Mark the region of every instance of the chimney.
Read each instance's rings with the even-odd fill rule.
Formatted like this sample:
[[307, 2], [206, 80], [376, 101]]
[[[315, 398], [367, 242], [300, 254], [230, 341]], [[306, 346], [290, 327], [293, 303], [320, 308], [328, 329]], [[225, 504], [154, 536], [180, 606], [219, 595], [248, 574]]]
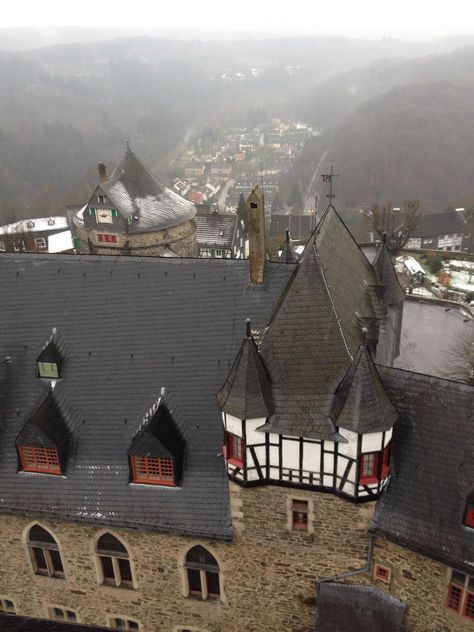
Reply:
[[99, 162], [97, 167], [98, 169], [99, 174], [99, 178], [100, 184], [108, 180], [105, 163]]
[[253, 283], [262, 283], [264, 279], [265, 247], [265, 223], [264, 200], [263, 192], [257, 185], [251, 192], [247, 200], [248, 214], [249, 257], [249, 267], [250, 281]]

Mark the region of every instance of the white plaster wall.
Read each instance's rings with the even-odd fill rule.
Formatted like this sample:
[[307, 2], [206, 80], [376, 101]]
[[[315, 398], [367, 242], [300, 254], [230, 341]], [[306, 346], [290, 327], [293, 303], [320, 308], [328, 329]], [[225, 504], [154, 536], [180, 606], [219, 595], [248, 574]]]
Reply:
[[339, 453], [343, 454], [355, 459], [357, 456], [358, 434], [351, 431], [343, 429], [339, 429], [339, 433], [346, 439], [347, 439], [348, 443], [344, 443], [340, 442], [338, 445], [338, 449]]
[[382, 443], [383, 433], [370, 433], [362, 435], [362, 444], [361, 449], [362, 453], [375, 452], [382, 450], [383, 446]]
[[223, 421], [227, 424], [227, 431], [238, 436], [242, 437], [242, 421], [234, 416], [225, 413], [225, 417]]
[[303, 452], [303, 470], [314, 472], [319, 472], [320, 468], [320, 464], [321, 446], [318, 444], [304, 443]]
[[258, 418], [254, 419], [246, 419], [246, 441], [248, 445], [263, 443], [266, 441], [266, 434], [262, 432], [257, 432], [256, 429], [266, 423], [266, 418]]
[[299, 469], [299, 448], [300, 446], [299, 441], [289, 440], [283, 438], [282, 447], [282, 465], [284, 468], [295, 469]]

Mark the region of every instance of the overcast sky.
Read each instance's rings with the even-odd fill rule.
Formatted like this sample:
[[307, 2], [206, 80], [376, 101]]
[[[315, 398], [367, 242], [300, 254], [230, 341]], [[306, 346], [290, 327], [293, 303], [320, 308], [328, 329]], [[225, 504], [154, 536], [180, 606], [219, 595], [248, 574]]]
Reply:
[[452, 0], [448, 2], [428, 0], [293, 0], [289, 2], [280, 0], [228, 0], [219, 2], [215, 0], [135, 0], [123, 3], [119, 0], [18, 0], [11, 2], [4, 1], [0, 14], [0, 27], [74, 25], [72, 26], [92, 25], [100, 27], [115, 26], [137, 26], [180, 27], [203, 29], [221, 28], [256, 31], [346, 35], [360, 37], [386, 37], [427, 38], [453, 34], [474, 34], [474, 0]]

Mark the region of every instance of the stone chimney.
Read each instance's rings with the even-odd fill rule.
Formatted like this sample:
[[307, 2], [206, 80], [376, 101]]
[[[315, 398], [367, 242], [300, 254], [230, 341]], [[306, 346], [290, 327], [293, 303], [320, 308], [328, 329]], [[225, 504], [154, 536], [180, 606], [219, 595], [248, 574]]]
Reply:
[[247, 200], [248, 214], [248, 226], [247, 228], [249, 240], [249, 267], [250, 281], [253, 283], [262, 283], [264, 279], [265, 249], [265, 222], [264, 199], [263, 192], [257, 185], [251, 192]]
[[98, 168], [99, 176], [99, 180], [101, 184], [106, 181], [108, 180], [105, 163], [99, 162], [97, 168]]

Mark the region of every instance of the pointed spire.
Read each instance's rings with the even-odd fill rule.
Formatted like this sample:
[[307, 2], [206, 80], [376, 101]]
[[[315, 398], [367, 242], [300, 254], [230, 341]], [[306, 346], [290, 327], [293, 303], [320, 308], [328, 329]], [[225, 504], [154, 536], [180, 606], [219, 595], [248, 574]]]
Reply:
[[291, 242], [290, 235], [290, 231], [286, 228], [286, 235], [285, 242], [283, 246], [279, 261], [289, 264], [292, 263], [296, 263], [298, 259], [298, 256]]
[[390, 305], [399, 303], [404, 300], [405, 295], [400, 285], [392, 260], [391, 256], [384, 240], [380, 246], [376, 256], [372, 264], [385, 302]]
[[218, 402], [222, 410], [241, 419], [267, 417], [273, 412], [270, 379], [251, 333], [251, 326], [250, 319], [246, 320], [246, 334], [227, 379], [217, 395]]
[[363, 343], [359, 348], [350, 367], [335, 393], [331, 409], [331, 417], [336, 426], [361, 434], [386, 431], [392, 428], [398, 419], [398, 414], [387, 394], [367, 346]]

